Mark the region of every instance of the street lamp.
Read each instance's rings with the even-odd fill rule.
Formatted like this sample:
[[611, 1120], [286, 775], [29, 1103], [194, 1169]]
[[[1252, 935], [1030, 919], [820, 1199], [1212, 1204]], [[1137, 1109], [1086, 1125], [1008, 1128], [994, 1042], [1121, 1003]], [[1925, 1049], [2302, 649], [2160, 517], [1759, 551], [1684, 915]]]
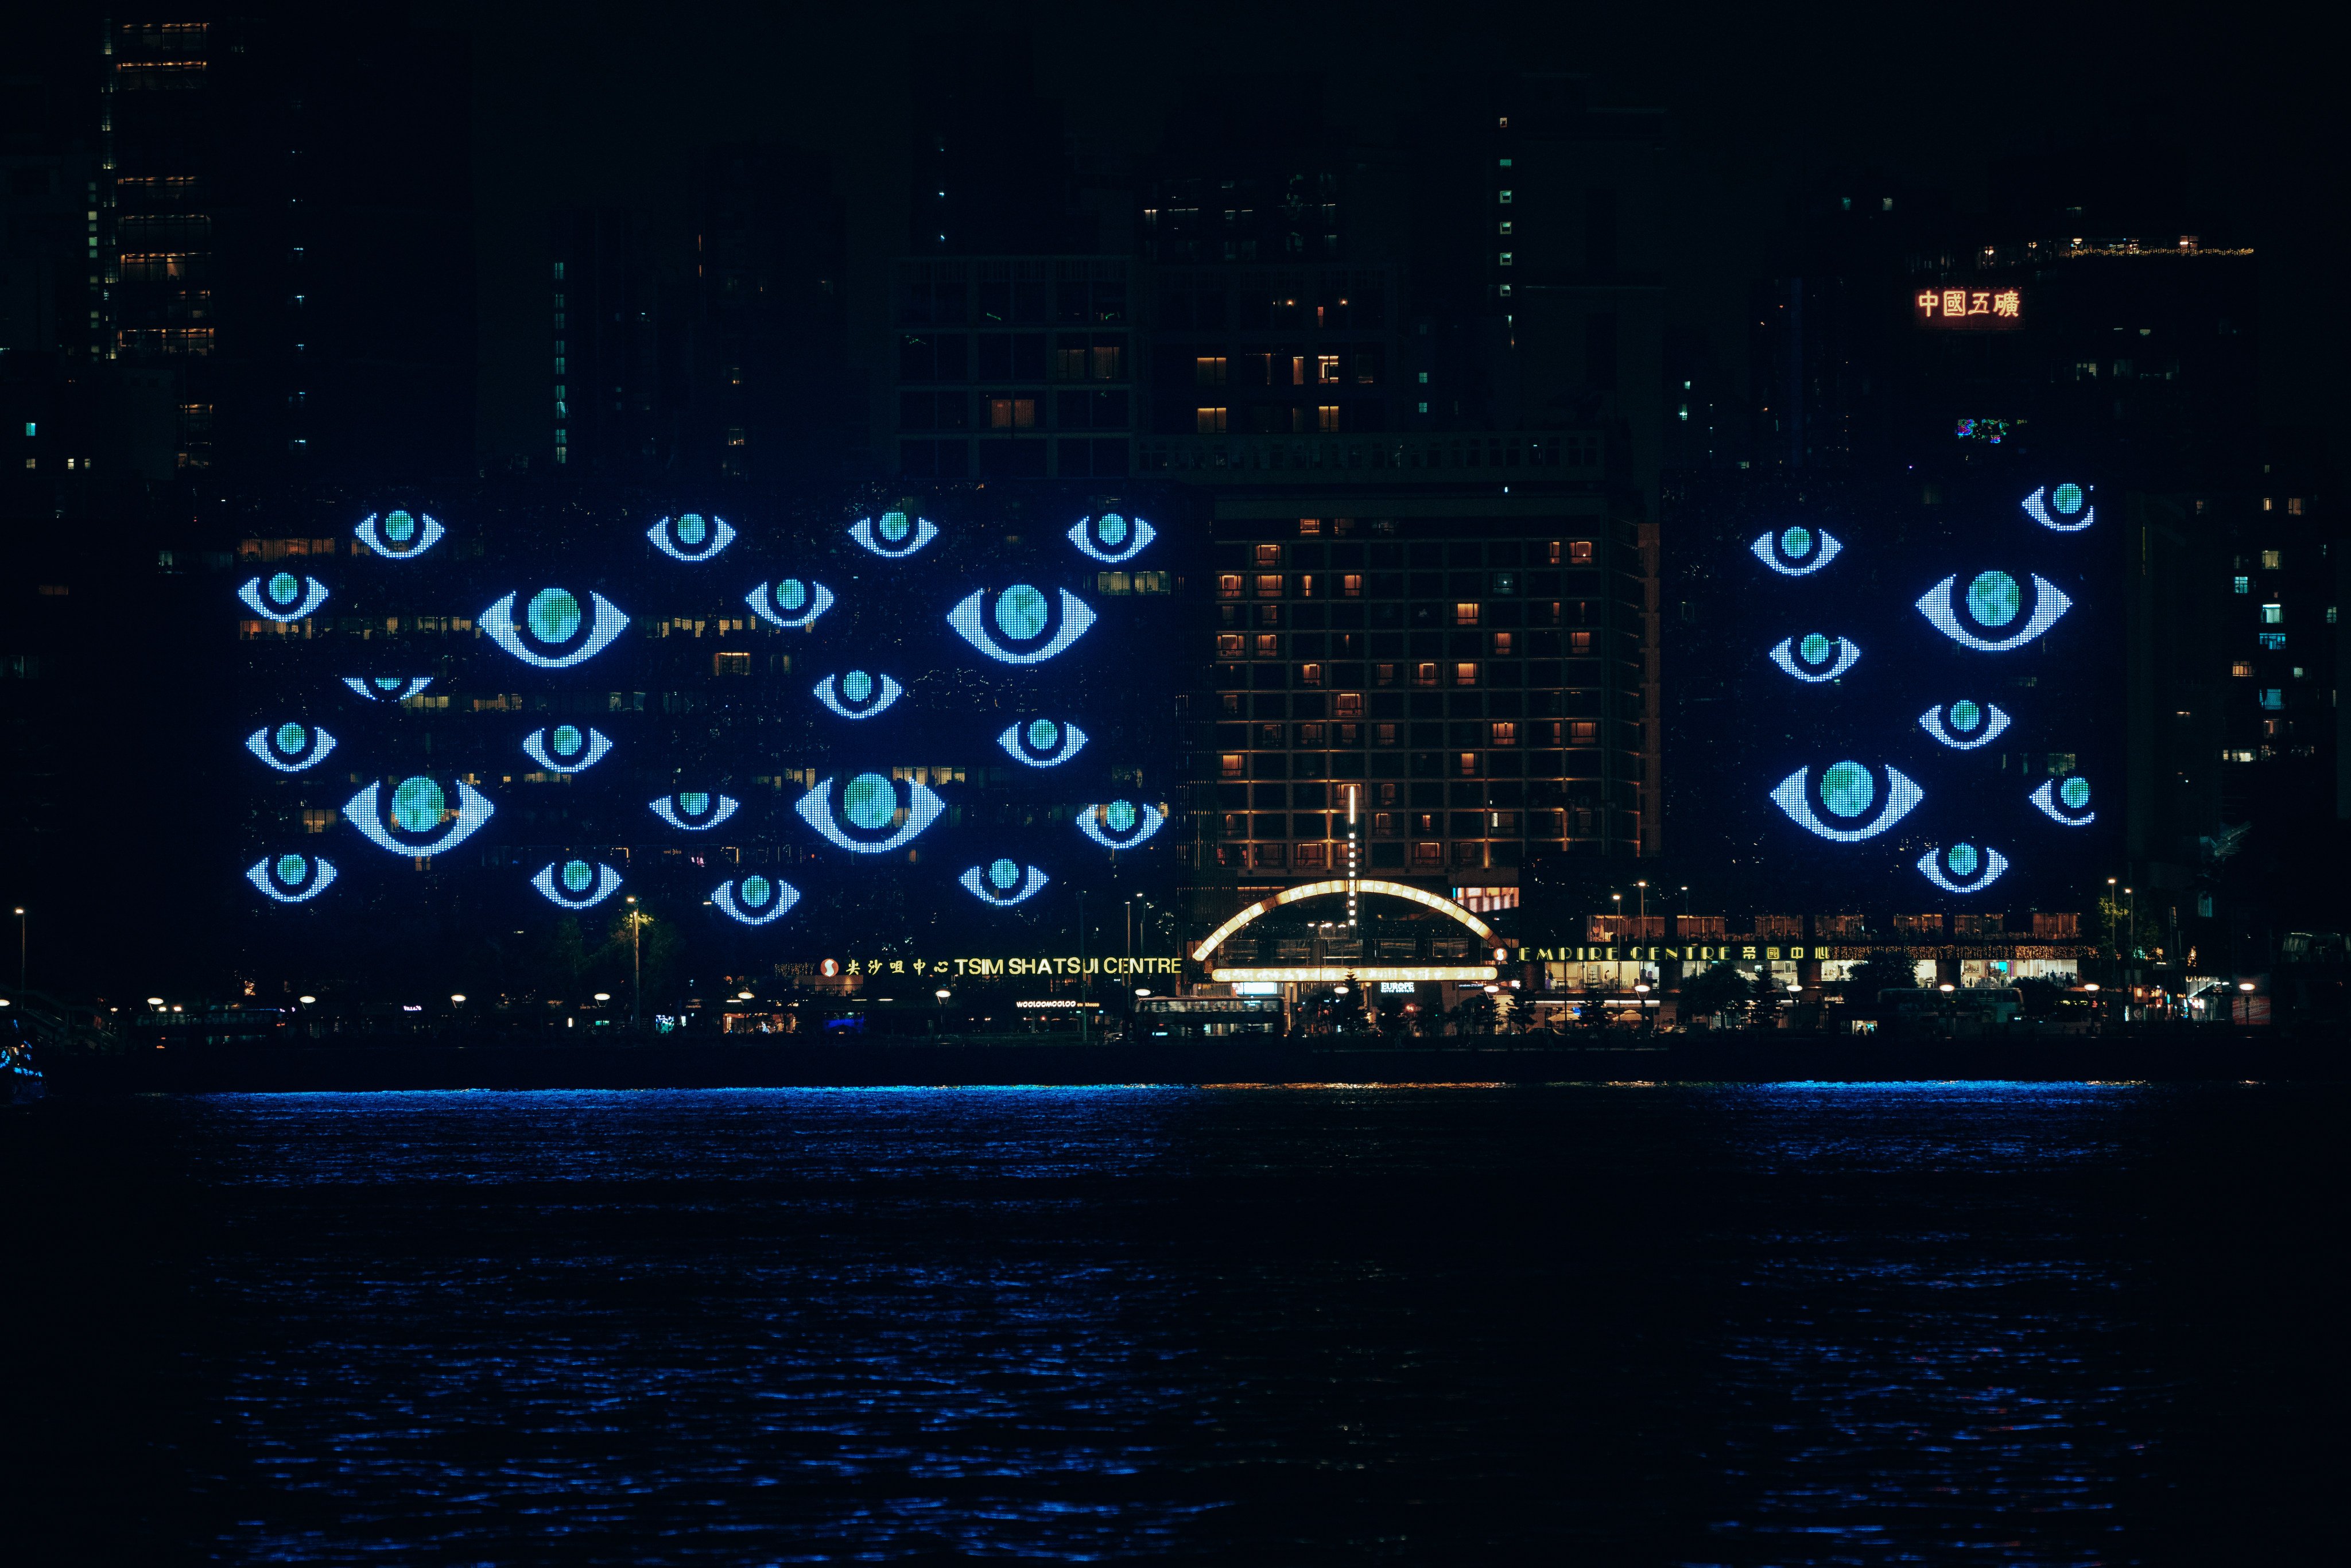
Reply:
[[298, 1001], [303, 1005], [315, 1005], [318, 998], [313, 995], [305, 994], [298, 998]]
[[627, 917], [631, 924], [632, 945], [632, 1028], [639, 1027], [641, 1020], [642, 991], [642, 966], [641, 932], [643, 916], [637, 907], [636, 895], [627, 895], [625, 901], [628, 907]]
[[1647, 885], [1646, 880], [1637, 880], [1636, 884], [1636, 895], [1637, 912], [1640, 918], [1646, 921], [1646, 889]]
[[28, 918], [26, 909], [21, 906], [14, 907], [13, 913], [19, 922], [20, 935], [20, 956], [19, 992], [26, 988], [27, 966], [26, 962]]
[[462, 1005], [467, 1000], [465, 993], [453, 993], [450, 997], [451, 1002], [455, 1005]]

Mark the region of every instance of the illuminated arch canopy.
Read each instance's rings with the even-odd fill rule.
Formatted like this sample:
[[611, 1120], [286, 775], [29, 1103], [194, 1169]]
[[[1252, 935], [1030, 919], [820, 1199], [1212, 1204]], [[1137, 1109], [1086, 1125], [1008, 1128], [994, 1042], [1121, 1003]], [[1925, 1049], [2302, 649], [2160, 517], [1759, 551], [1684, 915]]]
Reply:
[[1311, 898], [1353, 892], [1388, 895], [1422, 905], [1458, 922], [1490, 945], [1496, 936], [1491, 927], [1457, 903], [1409, 885], [1377, 880], [1332, 879], [1292, 887], [1242, 909], [1214, 931], [1192, 953], [1193, 961], [1205, 963], [1215, 950], [1243, 927], [1281, 906]]

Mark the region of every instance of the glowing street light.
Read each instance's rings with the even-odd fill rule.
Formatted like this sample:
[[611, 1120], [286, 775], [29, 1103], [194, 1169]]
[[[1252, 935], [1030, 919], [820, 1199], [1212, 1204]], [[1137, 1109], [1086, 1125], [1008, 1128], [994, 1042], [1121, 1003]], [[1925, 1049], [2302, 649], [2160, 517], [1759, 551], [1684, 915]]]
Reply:
[[451, 1003], [462, 1006], [467, 999], [465, 993], [453, 993], [450, 997]]
[[599, 1003], [610, 1002], [611, 993], [601, 991], [593, 994], [592, 999]]
[[303, 1005], [315, 1005], [318, 998], [313, 995], [305, 994], [298, 998], [298, 1001]]

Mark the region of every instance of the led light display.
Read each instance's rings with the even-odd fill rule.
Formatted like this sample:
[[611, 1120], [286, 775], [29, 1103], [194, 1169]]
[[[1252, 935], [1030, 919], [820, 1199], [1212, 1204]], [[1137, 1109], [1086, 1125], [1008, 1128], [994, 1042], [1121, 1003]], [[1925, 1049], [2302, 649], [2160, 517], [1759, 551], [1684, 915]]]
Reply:
[[338, 744], [334, 736], [322, 729], [290, 721], [274, 727], [258, 729], [246, 738], [246, 748], [257, 758], [278, 772], [293, 773], [306, 770], [322, 760]]
[[1919, 804], [1925, 793], [1916, 782], [1891, 766], [1886, 768], [1885, 803], [1873, 821], [1853, 827], [1836, 823], [1860, 823], [1876, 802], [1878, 788], [1874, 772], [1863, 763], [1844, 759], [1822, 769], [1818, 796], [1828, 820], [1814, 810], [1809, 781], [1811, 768], [1801, 768], [1785, 778], [1771, 792], [1771, 798], [1795, 824], [1823, 839], [1844, 843], [1858, 842], [1884, 832]]
[[772, 584], [762, 582], [747, 593], [746, 601], [754, 613], [769, 623], [785, 630], [807, 629], [834, 603], [834, 594], [823, 585], [789, 577]]
[[315, 613], [329, 597], [329, 590], [315, 578], [298, 578], [293, 574], [280, 570], [266, 579], [256, 576], [237, 589], [238, 597], [256, 614], [275, 622], [288, 623], [300, 621]]
[[929, 519], [911, 518], [904, 512], [893, 511], [883, 514], [879, 519], [860, 519], [848, 529], [849, 536], [864, 549], [886, 559], [902, 559], [914, 555], [934, 540], [940, 531]]
[[2044, 779], [2028, 797], [2031, 803], [2052, 821], [2067, 827], [2087, 826], [2095, 821], [2096, 813], [2091, 807], [2091, 788], [2087, 779], [2077, 774], [2060, 779]]
[[375, 555], [396, 559], [412, 559], [431, 549], [446, 534], [443, 525], [428, 514], [418, 514], [397, 508], [381, 517], [371, 513], [354, 528], [355, 537]]
[[1114, 512], [1081, 520], [1071, 528], [1066, 536], [1083, 553], [1105, 564], [1119, 565], [1133, 559], [1157, 537], [1155, 528], [1141, 518], [1129, 518]]
[[2090, 496], [2095, 486], [2066, 482], [2037, 488], [2022, 502], [2022, 508], [2038, 525], [2060, 532], [2075, 532], [2088, 528], [2095, 522], [2095, 508]]
[[419, 695], [431, 685], [434, 676], [388, 676], [366, 677], [342, 676], [342, 684], [363, 700], [396, 703]]
[[521, 742], [522, 749], [541, 769], [557, 774], [576, 774], [592, 766], [611, 750], [612, 741], [597, 730], [567, 724], [532, 732]]
[[1970, 699], [1961, 699], [1947, 705], [1938, 705], [1920, 715], [1919, 726], [1942, 745], [1959, 750], [1970, 750], [1981, 747], [2008, 729], [2011, 716], [1995, 705], [1978, 703]]
[[906, 800], [903, 809], [898, 801], [898, 783], [883, 775], [867, 771], [851, 778], [841, 790], [841, 803], [836, 812], [831, 778], [822, 779], [797, 801], [795, 810], [815, 831], [836, 846], [855, 853], [883, 853], [901, 848], [933, 824], [945, 810], [945, 801], [921, 780], [905, 781]]
[[[2008, 653], [2046, 633], [2071, 607], [2071, 599], [2042, 575], [2028, 573], [2033, 590], [2031, 613], [2026, 612], [2024, 590], [2013, 574], [1993, 569], [1974, 574], [1961, 594], [1957, 575], [1948, 576], [1917, 600], [1916, 606], [1936, 628], [1958, 644], [1981, 652]], [[1986, 636], [1986, 632], [2000, 632], [2013, 625], [2018, 629], [2003, 636]]]
[[739, 804], [732, 796], [706, 791], [681, 791], [652, 800], [649, 804], [653, 813], [674, 827], [687, 831], [700, 831], [715, 828], [734, 815]]
[[372, 842], [396, 854], [422, 857], [443, 853], [481, 829], [495, 812], [493, 803], [465, 779], [443, 780], [418, 774], [395, 782], [387, 800], [380, 783], [369, 783], [343, 805], [343, 816]]
[[1050, 879], [1043, 871], [1032, 865], [1025, 868], [1009, 858], [999, 858], [984, 866], [976, 865], [963, 872], [957, 881], [983, 903], [1007, 907], [1026, 901], [1044, 887]]
[[480, 630], [502, 649], [527, 664], [544, 669], [568, 668], [580, 664], [607, 649], [629, 623], [629, 617], [601, 594], [590, 591], [586, 607], [571, 591], [549, 586], [534, 593], [517, 620], [517, 592], [505, 595], [479, 616]]
[[1998, 880], [2008, 870], [2010, 862], [1997, 849], [1982, 848], [1962, 841], [1943, 850], [1928, 849], [1917, 862], [1917, 869], [1939, 888], [1951, 894], [1969, 894], [1980, 891]]
[[728, 917], [747, 925], [761, 925], [776, 921], [791, 909], [800, 899], [799, 890], [788, 883], [757, 873], [723, 883], [713, 892], [713, 903]]
[[1165, 813], [1155, 806], [1120, 800], [1084, 808], [1075, 819], [1081, 833], [1106, 848], [1119, 850], [1134, 847], [1151, 837], [1165, 823]]
[[574, 859], [560, 862], [551, 862], [530, 878], [531, 885], [551, 903], [567, 909], [584, 909], [603, 902], [621, 887], [622, 880], [619, 873], [607, 864]]
[[1798, 525], [1762, 534], [1750, 543], [1750, 549], [1766, 566], [1784, 576], [1802, 577], [1820, 570], [1834, 559], [1844, 547], [1829, 533]]
[[319, 895], [337, 879], [337, 868], [326, 859], [288, 852], [256, 861], [245, 873], [249, 882], [266, 897], [282, 904], [304, 903]]
[[827, 708], [846, 718], [860, 719], [873, 717], [895, 703], [904, 692], [900, 683], [886, 674], [876, 675], [862, 670], [852, 670], [839, 676], [827, 675], [814, 686], [814, 695]]
[[722, 553], [737, 537], [737, 530], [722, 518], [688, 512], [674, 517], [664, 517], [648, 528], [645, 538], [658, 549], [674, 559], [692, 564], [708, 560]]
[[993, 606], [987, 606], [987, 591], [977, 590], [955, 606], [946, 618], [954, 630], [987, 656], [1009, 665], [1044, 663], [1065, 650], [1094, 622], [1095, 613], [1067, 589], [1060, 591], [1058, 625], [1054, 625], [1053, 601], [1045, 591], [1025, 583], [1017, 583], [995, 595]]
[[1076, 725], [1040, 717], [1009, 725], [997, 738], [998, 744], [1013, 758], [1034, 768], [1053, 768], [1074, 758], [1088, 739], [1083, 730]]
[[1813, 632], [1798, 639], [1787, 637], [1771, 649], [1769, 655], [1784, 672], [1802, 682], [1820, 683], [1834, 680], [1848, 672], [1861, 656], [1861, 651], [1847, 639]]

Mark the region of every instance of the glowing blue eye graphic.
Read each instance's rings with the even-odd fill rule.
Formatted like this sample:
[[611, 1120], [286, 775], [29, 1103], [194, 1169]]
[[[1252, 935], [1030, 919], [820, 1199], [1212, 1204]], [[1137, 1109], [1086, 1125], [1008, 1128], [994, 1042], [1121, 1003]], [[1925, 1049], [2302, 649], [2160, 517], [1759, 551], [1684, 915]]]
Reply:
[[938, 536], [939, 528], [928, 519], [911, 518], [902, 511], [884, 512], [878, 519], [861, 519], [849, 528], [850, 537], [864, 549], [888, 559], [902, 559], [914, 555]]
[[621, 875], [609, 865], [575, 859], [560, 862], [551, 862], [534, 875], [530, 883], [549, 901], [567, 909], [585, 909], [604, 901], [622, 884]]
[[1989, 886], [2005, 872], [2010, 862], [1998, 850], [1960, 842], [1944, 850], [1928, 849], [1917, 862], [1917, 868], [1931, 882], [1948, 893], [1960, 894], [1976, 893]]
[[2095, 506], [2089, 496], [2094, 487], [2069, 482], [2037, 488], [2022, 502], [2022, 509], [2041, 526], [2061, 532], [2082, 531], [2095, 523]]
[[1120, 564], [1132, 559], [1154, 540], [1157, 530], [1140, 517], [1131, 519], [1116, 513], [1108, 513], [1097, 517], [1082, 519], [1067, 531], [1067, 537], [1084, 554], [1106, 564]]
[[852, 670], [837, 677], [829, 674], [816, 685], [813, 694], [830, 709], [846, 718], [860, 719], [874, 716], [893, 704], [904, 692], [900, 683], [886, 674], [876, 675], [862, 670]]
[[2076, 774], [2061, 779], [2044, 779], [2029, 796], [2030, 802], [2052, 820], [2065, 826], [2085, 826], [2095, 821], [2095, 812], [2091, 808], [2091, 788], [2087, 779]]
[[444, 527], [429, 515], [396, 509], [380, 517], [371, 513], [354, 528], [355, 537], [375, 554], [398, 559], [414, 558], [431, 549], [445, 534]]
[[713, 893], [713, 901], [726, 916], [745, 925], [757, 925], [768, 924], [784, 915], [800, 898], [799, 891], [789, 884], [757, 873], [721, 883]]
[[246, 739], [246, 749], [266, 765], [281, 772], [300, 772], [320, 762], [337, 745], [336, 739], [325, 730], [289, 721], [273, 727], [259, 728]]
[[1087, 742], [1087, 735], [1075, 725], [1041, 717], [1011, 725], [997, 737], [1000, 747], [1014, 758], [1034, 768], [1054, 767], [1071, 758]]
[[1798, 639], [1785, 639], [1770, 651], [1770, 657], [1788, 674], [1809, 684], [1834, 680], [1848, 671], [1861, 655], [1860, 649], [1847, 639], [1813, 632]]
[[690, 563], [710, 560], [728, 547], [737, 536], [737, 529], [720, 518], [691, 512], [674, 518], [664, 517], [650, 527], [645, 537], [654, 547], [675, 559]]
[[335, 881], [339, 872], [329, 861], [289, 852], [258, 861], [246, 871], [246, 876], [259, 892], [277, 902], [287, 904], [302, 903], [316, 897]]
[[1832, 536], [1800, 525], [1759, 536], [1749, 547], [1758, 559], [1776, 572], [1789, 576], [1808, 575], [1823, 568], [1840, 553], [1844, 546]]
[[823, 585], [789, 577], [771, 585], [762, 582], [747, 595], [747, 603], [756, 615], [782, 629], [802, 629], [810, 626], [834, 603], [834, 595]]
[[650, 809], [670, 825], [686, 831], [705, 831], [716, 827], [733, 815], [739, 804], [733, 797], [707, 791], [681, 791], [650, 801]]
[[573, 591], [550, 586], [534, 594], [517, 619], [517, 593], [506, 594], [481, 615], [478, 622], [485, 633], [506, 651], [532, 666], [550, 669], [575, 666], [608, 648], [629, 622], [629, 617], [601, 594], [590, 591], [587, 607]]
[[559, 774], [576, 774], [595, 764], [611, 749], [612, 742], [598, 731], [568, 724], [532, 732], [521, 743], [526, 754], [544, 770]]
[[329, 597], [329, 590], [315, 578], [298, 578], [282, 570], [266, 579], [256, 576], [237, 590], [238, 597], [256, 613], [270, 621], [282, 623], [297, 622], [313, 614]]
[[1080, 830], [1097, 843], [1113, 850], [1133, 848], [1151, 837], [1165, 821], [1164, 811], [1154, 806], [1120, 800], [1082, 809], [1076, 819]]
[[[1021, 582], [997, 593], [992, 609], [983, 610], [987, 592], [977, 590], [954, 607], [947, 618], [954, 630], [986, 655], [1003, 663], [1019, 664], [1042, 663], [1065, 650], [1095, 622], [1095, 613], [1066, 589], [1060, 591], [1060, 625], [1052, 629], [1052, 601], [1044, 591]], [[991, 620], [1003, 643], [987, 628]]]
[[[841, 814], [848, 820], [846, 828], [835, 817], [831, 804], [832, 779], [821, 779], [795, 804], [797, 812], [823, 837], [839, 847], [858, 853], [881, 853], [902, 847], [931, 825], [944, 811], [945, 802], [921, 780], [908, 780], [904, 817], [894, 831], [889, 830], [900, 812], [895, 782], [883, 775], [868, 772], [852, 777], [841, 789]], [[882, 838], [852, 836], [887, 833]]]
[[430, 685], [434, 676], [377, 676], [373, 677], [342, 677], [343, 684], [362, 700], [397, 703], [417, 695]]
[[[1963, 646], [1984, 652], [2005, 652], [2018, 648], [2045, 633], [2072, 605], [2070, 598], [2039, 574], [2028, 574], [2033, 586], [2034, 602], [2029, 617], [2024, 611], [2024, 589], [2011, 573], [1989, 570], [1972, 578], [1960, 596], [1956, 575], [1947, 577], [1916, 601], [1916, 607], [1942, 632]], [[1983, 632], [1999, 632], [2021, 621], [2023, 625], [2005, 637], [1987, 637]]]
[[420, 857], [442, 853], [469, 837], [487, 821], [495, 809], [490, 801], [463, 779], [444, 782], [419, 774], [394, 783], [387, 804], [380, 783], [370, 783], [345, 804], [342, 814], [374, 843], [397, 854]]
[[1006, 907], [1023, 902], [1043, 888], [1050, 878], [1033, 864], [1025, 868], [1011, 859], [998, 859], [987, 865], [969, 868], [956, 880], [982, 902]]
[[1968, 698], [1932, 707], [1920, 716], [1919, 725], [1933, 737], [1945, 746], [1958, 749], [1974, 749], [1986, 744], [2008, 728], [2011, 717], [1995, 705], [1979, 704]]
[[1771, 798], [1798, 826], [1833, 842], [1856, 842], [1880, 834], [1917, 805], [1924, 799], [1922, 789], [1896, 768], [1886, 767], [1886, 803], [1876, 819], [1862, 825], [1877, 798], [1877, 782], [1870, 768], [1857, 761], [1846, 760], [1832, 764], [1822, 772], [1819, 798], [1828, 820], [1814, 810], [1808, 782], [1809, 768], [1799, 768], [1772, 789]]

